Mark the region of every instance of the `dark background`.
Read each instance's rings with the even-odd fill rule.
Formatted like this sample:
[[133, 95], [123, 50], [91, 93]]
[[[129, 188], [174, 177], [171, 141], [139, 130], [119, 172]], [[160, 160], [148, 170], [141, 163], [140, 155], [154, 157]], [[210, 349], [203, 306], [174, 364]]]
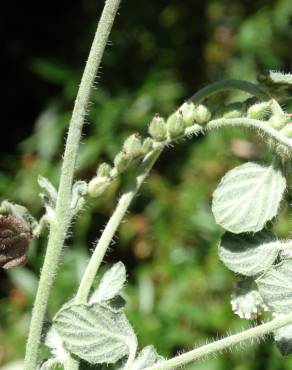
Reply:
[[[122, 15], [118, 17], [111, 37], [112, 43], [107, 50], [101, 76], [101, 83], [114, 94], [121, 89], [134, 89], [141, 84], [144, 76], [152, 69], [173, 70], [181, 82], [185, 85], [187, 96], [207, 81], [223, 77], [231, 58], [242, 51], [234, 39], [242, 23], [250, 17], [265, 11], [269, 11], [272, 22], [273, 10], [281, 1], [203, 1], [134, 1], [129, 0], [123, 2], [121, 9]], [[8, 128], [14, 128], [1, 146], [2, 150], [12, 151], [15, 144], [31, 132], [36, 117], [51, 97], [61, 92], [58, 84], [49, 83], [36, 74], [35, 60], [42, 59], [58, 62], [80, 73], [86, 59], [97, 17], [102, 8], [103, 1], [79, 1], [21, 2], [14, 0], [2, 4], [2, 13], [5, 35], [3, 57], [4, 62], [2, 79], [4, 96], [3, 109], [7, 114], [6, 123]], [[260, 50], [254, 50], [254, 45], [244, 45], [244, 49], [255, 57], [255, 67], [260, 70], [270, 68], [289, 70], [291, 66], [291, 59], [289, 51], [291, 47], [291, 30], [283, 24], [283, 32], [275, 35], [272, 24], [266, 25], [272, 29], [258, 29], [258, 33], [251, 36], [258, 39]], [[221, 54], [214, 63], [210, 55], [206, 61], [206, 46], [210, 43], [216, 43]], [[267, 40], [272, 50], [265, 50]], [[287, 0], [285, 8], [291, 7], [291, 2]], [[277, 54], [269, 58], [269, 54], [275, 50]], [[270, 31], [272, 40], [265, 39]]]

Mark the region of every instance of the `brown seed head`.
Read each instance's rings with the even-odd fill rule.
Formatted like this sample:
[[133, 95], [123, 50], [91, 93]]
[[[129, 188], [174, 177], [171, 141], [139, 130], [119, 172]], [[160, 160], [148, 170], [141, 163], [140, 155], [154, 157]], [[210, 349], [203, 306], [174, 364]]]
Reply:
[[17, 266], [20, 266], [26, 263], [28, 256], [28, 249], [31, 236], [29, 225], [21, 218], [16, 217], [12, 215], [0, 215], [0, 266], [6, 269]]

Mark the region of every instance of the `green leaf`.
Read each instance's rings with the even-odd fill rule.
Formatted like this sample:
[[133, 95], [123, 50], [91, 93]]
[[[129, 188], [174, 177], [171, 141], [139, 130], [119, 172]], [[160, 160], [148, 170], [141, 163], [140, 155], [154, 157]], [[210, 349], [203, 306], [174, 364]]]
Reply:
[[282, 313], [292, 313], [292, 259], [284, 260], [284, 261], [270, 269], [258, 279], [256, 280], [260, 293], [264, 300], [267, 305], [272, 308], [275, 312]]
[[140, 370], [152, 366], [157, 363], [163, 360], [163, 357], [161, 356], [157, 353], [155, 348], [151, 345], [146, 347], [139, 353], [139, 354], [131, 366], [131, 370]]
[[275, 331], [274, 336], [275, 341], [278, 348], [282, 355], [285, 356], [292, 354], [292, 324], [285, 326]]
[[86, 195], [87, 191], [87, 183], [84, 181], [79, 180], [74, 183], [72, 189], [72, 196], [70, 208], [74, 210], [79, 209], [79, 205], [81, 198], [82, 198]]
[[53, 323], [54, 327], [60, 335], [66, 349], [77, 356], [92, 364], [99, 364], [104, 363], [111, 364], [136, 351], [137, 341], [132, 328], [123, 313], [115, 313], [105, 307], [98, 304], [90, 305], [72, 305], [59, 311], [54, 319]]
[[104, 275], [101, 280], [99, 285], [95, 292], [92, 295], [90, 299], [90, 303], [99, 303], [103, 301], [107, 301], [110, 300], [119, 294], [125, 283], [126, 279], [126, 270], [124, 265], [122, 262], [118, 262], [111, 267]]
[[256, 232], [263, 229], [267, 221], [271, 220], [277, 214], [284, 191], [286, 187], [286, 180], [281, 171], [272, 165], [266, 166], [249, 162], [228, 172], [223, 178], [213, 195], [212, 210], [217, 223], [227, 230], [233, 233]]
[[223, 263], [231, 270], [237, 273], [248, 276], [252, 276], [267, 270], [273, 263], [277, 257], [281, 246], [281, 242], [277, 240], [274, 234], [271, 231], [263, 230], [255, 234], [234, 234], [227, 232], [224, 235], [219, 246], [219, 256]]
[[56, 208], [55, 207], [57, 196], [57, 191], [50, 181], [46, 178], [40, 175], [38, 177], [38, 182], [43, 192], [40, 195], [44, 202], [46, 204], [52, 208]]

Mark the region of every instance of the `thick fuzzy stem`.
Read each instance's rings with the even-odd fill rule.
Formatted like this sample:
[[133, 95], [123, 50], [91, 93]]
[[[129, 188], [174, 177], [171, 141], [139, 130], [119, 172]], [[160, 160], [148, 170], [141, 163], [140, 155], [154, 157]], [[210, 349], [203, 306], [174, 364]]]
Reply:
[[54, 219], [51, 225], [46, 255], [42, 270], [32, 316], [28, 340], [27, 343], [24, 370], [34, 370], [37, 366], [37, 358], [43, 322], [50, 293], [57, 270], [62, 249], [71, 219], [69, 210], [71, 201], [71, 192], [75, 167], [84, 119], [93, 83], [103, 55], [103, 53], [121, 0], [107, 0], [99, 23], [82, 78], [72, 114], [66, 144], [62, 169]]

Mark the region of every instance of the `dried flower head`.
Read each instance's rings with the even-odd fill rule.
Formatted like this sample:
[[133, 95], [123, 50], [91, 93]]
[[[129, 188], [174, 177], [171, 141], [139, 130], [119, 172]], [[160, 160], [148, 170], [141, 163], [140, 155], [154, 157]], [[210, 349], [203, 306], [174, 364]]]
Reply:
[[17, 217], [13, 215], [0, 215], [0, 266], [6, 269], [17, 266], [20, 266], [26, 263], [28, 256], [28, 249], [31, 236], [29, 224], [22, 219]]

